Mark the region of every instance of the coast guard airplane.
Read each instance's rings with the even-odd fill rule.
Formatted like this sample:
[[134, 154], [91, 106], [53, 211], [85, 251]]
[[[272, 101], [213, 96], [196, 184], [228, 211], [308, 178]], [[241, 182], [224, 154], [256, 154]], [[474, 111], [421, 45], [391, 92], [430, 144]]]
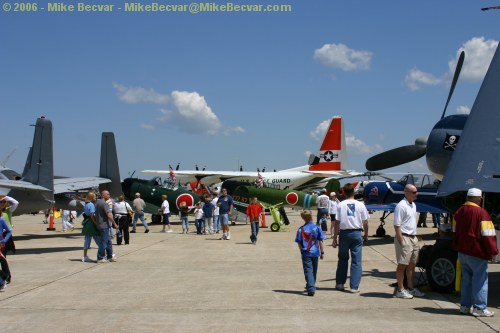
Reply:
[[[346, 145], [342, 118], [336, 115], [331, 121], [320, 148], [319, 155], [312, 155], [309, 159], [309, 165], [273, 172], [224, 171], [186, 170], [175, 170], [175, 176], [181, 185], [191, 182], [202, 182], [206, 185], [211, 185], [222, 182], [226, 180], [232, 180], [253, 183], [258, 179], [263, 186], [281, 189], [303, 189], [325, 178], [330, 177], [350, 175], [355, 175], [358, 173], [344, 169], [346, 164], [347, 158]], [[171, 174], [173, 170], [143, 170], [142, 173], [157, 174]]]

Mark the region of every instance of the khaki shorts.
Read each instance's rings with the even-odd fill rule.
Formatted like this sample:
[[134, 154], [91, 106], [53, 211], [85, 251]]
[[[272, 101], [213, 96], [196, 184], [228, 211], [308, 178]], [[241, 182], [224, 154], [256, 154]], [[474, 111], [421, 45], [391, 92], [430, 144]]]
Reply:
[[396, 260], [398, 264], [407, 265], [410, 263], [415, 263], [416, 265], [418, 259], [418, 255], [420, 247], [419, 248], [417, 237], [409, 237], [403, 235], [403, 242], [401, 245], [395, 236], [394, 240], [396, 253]]

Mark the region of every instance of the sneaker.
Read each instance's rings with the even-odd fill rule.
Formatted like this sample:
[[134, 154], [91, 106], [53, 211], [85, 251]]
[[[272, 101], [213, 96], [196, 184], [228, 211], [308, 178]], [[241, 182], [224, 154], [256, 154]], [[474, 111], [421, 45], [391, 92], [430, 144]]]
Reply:
[[86, 256], [82, 258], [82, 262], [91, 262], [91, 259], [87, 256]]
[[421, 297], [425, 296], [425, 293], [421, 292], [418, 288], [412, 288], [414, 289], [409, 289], [408, 292], [412, 295], [416, 297]]
[[413, 295], [409, 293], [406, 289], [400, 289], [402, 290], [398, 290], [395, 295], [396, 298], [408, 299], [412, 299], [413, 297]]
[[343, 291], [345, 290], [344, 284], [337, 284], [335, 288], [338, 290]]
[[481, 309], [474, 308], [472, 312], [472, 315], [476, 317], [492, 317], [494, 316], [494, 312], [490, 311], [487, 309], [479, 310]]
[[145, 233], [149, 233], [149, 231], [151, 230], [147, 229], [146, 228]]
[[223, 234], [221, 238], [219, 239], [223, 240], [226, 240], [227, 238], [226, 234]]
[[6, 288], [7, 284], [5, 281], [4, 283], [0, 285], [0, 291], [4, 291]]
[[226, 240], [230, 240], [231, 236], [231, 235], [229, 232], [226, 237]]
[[136, 233], [136, 232], [135, 228], [134, 230], [130, 231], [130, 233]]
[[307, 295], [310, 296], [314, 296], [315, 294], [315, 292], [308, 292]]
[[99, 263], [108, 263], [108, 260], [106, 258], [104, 258], [96, 261]]
[[116, 256], [113, 252], [112, 256], [113, 257], [107, 260], [110, 262], [116, 262], [117, 260], [116, 261]]
[[350, 289], [350, 293], [359, 293], [360, 292], [359, 288], [354, 288], [356, 289]]
[[173, 231], [174, 230], [170, 229], [166, 232], [168, 233], [172, 233]]
[[162, 230], [159, 232], [163, 233], [166, 233], [166, 230]]
[[460, 314], [465, 314], [463, 315], [471, 314], [471, 308], [464, 305], [461, 305], [460, 308]]

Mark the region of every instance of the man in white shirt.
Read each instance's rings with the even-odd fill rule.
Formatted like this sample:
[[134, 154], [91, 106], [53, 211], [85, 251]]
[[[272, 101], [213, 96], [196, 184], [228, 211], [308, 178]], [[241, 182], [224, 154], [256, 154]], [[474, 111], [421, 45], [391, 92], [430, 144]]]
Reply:
[[[398, 284], [395, 296], [396, 298], [410, 299], [414, 296], [421, 297], [425, 294], [416, 288], [413, 288], [413, 276], [418, 257], [419, 249], [418, 241], [416, 235], [417, 226], [416, 215], [416, 206], [414, 202], [417, 197], [417, 190], [415, 186], [411, 184], [406, 184], [404, 191], [405, 198], [398, 203], [394, 211], [395, 245], [397, 265], [396, 275]], [[404, 289], [404, 277], [406, 271], [408, 290]]]
[[322, 215], [327, 215], [328, 217], [329, 210], [328, 212], [330, 201], [330, 200], [327, 194], [326, 193], [326, 189], [322, 189], [319, 196], [316, 198], [317, 212], [317, 224], [319, 224], [320, 219], [324, 216]]
[[[350, 275], [350, 289], [351, 293], [358, 293], [362, 275], [362, 244], [368, 240], [368, 211], [363, 203], [354, 199], [354, 186], [349, 183], [342, 188], [347, 199], [341, 201], [338, 205], [335, 222], [332, 246], [335, 248], [339, 245], [338, 259], [339, 258], [336, 274], [336, 290], [344, 290], [344, 285], [347, 279], [347, 275], [349, 260], [351, 256]], [[364, 230], [364, 237], [362, 234]]]

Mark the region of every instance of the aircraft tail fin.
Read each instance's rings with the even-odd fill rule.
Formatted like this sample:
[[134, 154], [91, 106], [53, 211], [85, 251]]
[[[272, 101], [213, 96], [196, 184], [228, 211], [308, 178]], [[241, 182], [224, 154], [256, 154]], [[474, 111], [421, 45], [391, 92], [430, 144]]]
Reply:
[[101, 184], [99, 190], [108, 190], [113, 197], [119, 196], [122, 192], [121, 185], [121, 180], [120, 176], [115, 137], [113, 132], [102, 132], [101, 148], [100, 165], [99, 177], [111, 179], [111, 183]]
[[50, 120], [42, 117], [37, 119], [35, 127], [35, 130], [32, 147], [30, 149], [22, 177], [22, 180], [44, 187], [50, 190], [54, 190], [53, 179], [53, 149], [52, 124]]
[[335, 116], [331, 121], [320, 148], [319, 155], [319, 162], [316, 163], [309, 166], [309, 171], [337, 171], [346, 169], [347, 159], [346, 143], [343, 124], [343, 119], [339, 116]]

